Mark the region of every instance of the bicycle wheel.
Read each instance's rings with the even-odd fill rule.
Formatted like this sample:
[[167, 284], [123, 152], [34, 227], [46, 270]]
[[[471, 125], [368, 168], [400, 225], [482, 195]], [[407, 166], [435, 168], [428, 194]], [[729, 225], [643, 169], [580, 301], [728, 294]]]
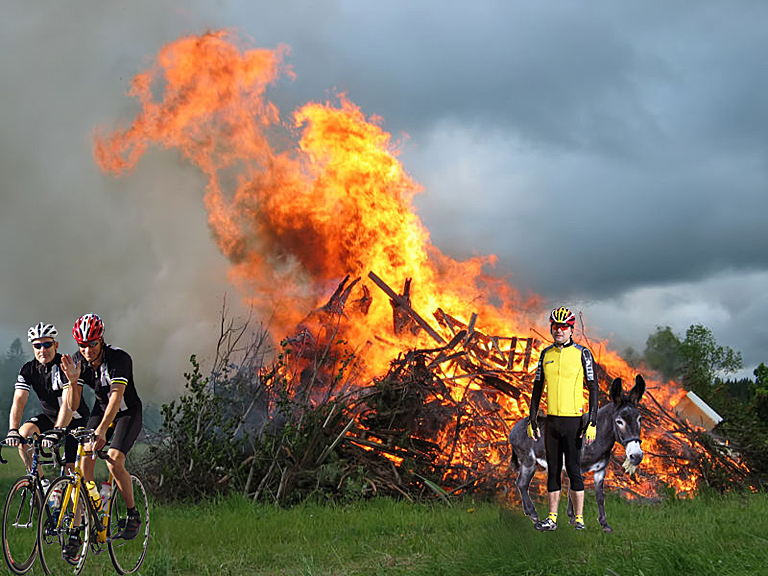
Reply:
[[119, 574], [127, 574], [132, 573], [139, 569], [144, 559], [147, 549], [150, 530], [150, 511], [146, 492], [142, 482], [136, 475], [130, 474], [136, 508], [141, 516], [142, 524], [136, 537], [130, 540], [125, 540], [121, 536], [127, 517], [127, 509], [122, 496], [115, 486], [111, 496], [109, 506], [109, 517], [107, 525], [108, 543], [108, 548], [114, 567]]
[[18, 479], [11, 488], [6, 499], [3, 515], [2, 532], [3, 553], [8, 567], [14, 574], [21, 575], [29, 571], [32, 567], [35, 561], [37, 553], [37, 526], [41, 504], [41, 498], [36, 489], [35, 479], [31, 476], [25, 476]]
[[[58, 478], [52, 482], [45, 496], [38, 524], [38, 542], [41, 562], [44, 570], [48, 575], [71, 574], [79, 574], [83, 569], [88, 551], [90, 539], [90, 516], [84, 508], [83, 498], [87, 496], [87, 492], [79, 487], [75, 478], [66, 476]], [[71, 539], [77, 543], [76, 547], [64, 553]], [[77, 506], [74, 505], [76, 490], [79, 490]]]

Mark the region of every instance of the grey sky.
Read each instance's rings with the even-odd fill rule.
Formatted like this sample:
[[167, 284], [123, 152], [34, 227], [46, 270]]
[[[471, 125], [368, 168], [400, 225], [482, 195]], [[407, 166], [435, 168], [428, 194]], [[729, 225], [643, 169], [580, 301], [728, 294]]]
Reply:
[[768, 359], [763, 311], [768, 305], [768, 233], [763, 221], [768, 210], [768, 70], [766, 66], [768, 5], [761, 2], [644, 2], [633, 7], [614, 2], [367, 2], [253, 1], [28, 3], [15, 0], [3, 4], [0, 26], [0, 68], [4, 92], [0, 118], [0, 171], [2, 178], [0, 293], [5, 304], [0, 333], [8, 342], [38, 320], [53, 321], [66, 333], [77, 315], [93, 310], [107, 321], [110, 340], [142, 358], [144, 381], [177, 389], [189, 354], [215, 329], [222, 296], [238, 299], [226, 278], [226, 264], [210, 238], [201, 201], [205, 182], [173, 152], [152, 151], [129, 176], [118, 179], [100, 173], [92, 160], [92, 134], [97, 125], [118, 126], [135, 112], [135, 103], [125, 95], [130, 78], [148, 65], [164, 43], [209, 29], [234, 28], [260, 46], [288, 45], [296, 80], [282, 80], [270, 93], [285, 114], [303, 103], [342, 92], [397, 137], [407, 134], [401, 159], [407, 171], [426, 189], [415, 201], [437, 247], [456, 257], [493, 252], [499, 256], [498, 273], [509, 275], [513, 284], [583, 311], [594, 336], [639, 348], [657, 325], [669, 325], [681, 335], [690, 323], [706, 323], [720, 342], [742, 351], [748, 368]]

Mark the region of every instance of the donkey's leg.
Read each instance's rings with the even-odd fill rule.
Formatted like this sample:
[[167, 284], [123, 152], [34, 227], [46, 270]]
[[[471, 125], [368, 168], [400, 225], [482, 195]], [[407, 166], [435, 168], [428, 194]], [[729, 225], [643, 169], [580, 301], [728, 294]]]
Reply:
[[571, 480], [566, 473], [566, 478], [568, 478], [568, 506], [565, 510], [565, 513], [568, 514], [568, 522], [573, 526], [576, 522], [576, 511], [573, 506], [573, 499], [570, 494], [573, 494], [573, 490], [571, 490]]
[[594, 477], [595, 491], [598, 508], [598, 520], [604, 532], [609, 533], [613, 531], [610, 525], [609, 526], [606, 519], [605, 506], [604, 482], [606, 471], [605, 467], [602, 469], [594, 472]]
[[572, 492], [569, 488], [568, 493], [568, 501], [567, 508], [566, 512], [569, 519], [569, 522], [572, 526], [575, 522], [575, 515], [574, 506], [571, 495]]
[[528, 489], [536, 469], [536, 462], [534, 459], [532, 463], [521, 463], [520, 470], [516, 483], [518, 489], [522, 500], [524, 514], [530, 518], [532, 522], [537, 523], [539, 519], [536, 509], [529, 495]]

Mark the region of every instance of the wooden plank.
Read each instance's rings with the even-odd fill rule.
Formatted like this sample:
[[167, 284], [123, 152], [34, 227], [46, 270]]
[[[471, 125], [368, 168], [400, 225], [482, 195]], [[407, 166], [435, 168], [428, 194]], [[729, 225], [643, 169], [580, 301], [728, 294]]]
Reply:
[[516, 352], [517, 342], [517, 338], [515, 335], [512, 339], [507, 368], [511, 370], [514, 366], [514, 359]]
[[474, 331], [475, 324], [478, 316], [477, 313], [473, 313], [471, 317], [470, 322], [467, 329], [469, 333], [473, 333]]
[[422, 328], [434, 339], [439, 343], [444, 344], [445, 340], [419, 315], [408, 304], [402, 297], [395, 292], [380, 278], [371, 270], [368, 275], [371, 280], [378, 286]]
[[443, 363], [457, 358], [466, 355], [466, 351], [461, 351], [448, 355], [444, 355], [443, 352], [427, 365], [427, 369], [431, 370], [435, 367]]
[[527, 372], [530, 363], [533, 344], [533, 339], [528, 337], [527, 342], [523, 370]]

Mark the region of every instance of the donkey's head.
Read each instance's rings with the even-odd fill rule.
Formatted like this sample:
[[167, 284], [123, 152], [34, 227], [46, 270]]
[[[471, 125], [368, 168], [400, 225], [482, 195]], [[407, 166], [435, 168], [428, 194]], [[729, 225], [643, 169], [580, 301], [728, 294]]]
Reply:
[[610, 397], [614, 404], [613, 423], [615, 437], [625, 448], [625, 459], [623, 466], [626, 472], [630, 475], [634, 474], [635, 470], [642, 460], [643, 454], [641, 447], [641, 416], [638, 405], [645, 391], [646, 386], [643, 377], [638, 374], [635, 379], [635, 385], [628, 394], [622, 394], [622, 382], [620, 378], [613, 379], [610, 389]]

